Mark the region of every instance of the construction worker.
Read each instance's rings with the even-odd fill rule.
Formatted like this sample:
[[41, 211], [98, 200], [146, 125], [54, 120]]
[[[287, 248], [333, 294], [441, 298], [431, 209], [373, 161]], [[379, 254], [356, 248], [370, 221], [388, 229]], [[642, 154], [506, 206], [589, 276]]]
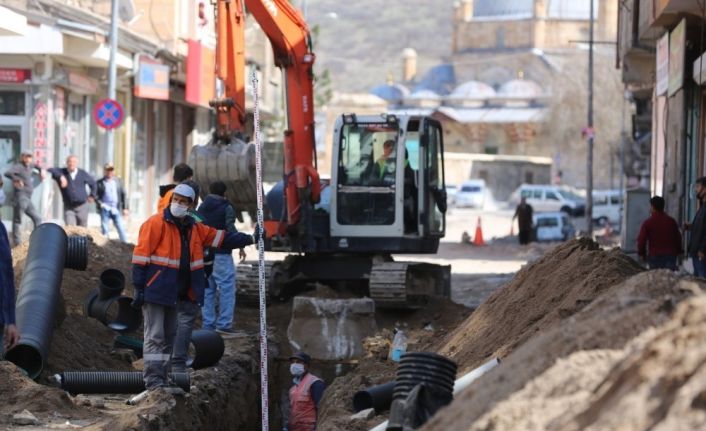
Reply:
[[74, 155], [69, 155], [66, 160], [66, 168], [52, 168], [48, 169], [54, 179], [60, 188], [64, 206], [64, 216], [66, 225], [74, 225], [87, 227], [89, 207], [88, 204], [94, 202], [95, 198], [96, 181], [89, 173], [78, 167], [79, 162], [78, 157]]
[[[160, 185], [159, 190], [160, 198], [157, 209], [157, 213], [161, 214], [170, 203], [173, 190], [177, 185], [185, 181], [193, 179], [193, 171], [191, 167], [185, 163], [180, 163], [173, 168], [173, 184]], [[196, 193], [196, 194], [198, 198], [198, 193]]]
[[[665, 201], [661, 196], [653, 196], [650, 201], [650, 217], [642, 223], [637, 241], [638, 245], [638, 255], [642, 260], [646, 260], [650, 269], [669, 269], [675, 271], [677, 268], [677, 256], [682, 253], [682, 237], [676, 220], [664, 213]], [[649, 253], [647, 253], [648, 249], [649, 244]]]
[[128, 215], [128, 211], [125, 198], [125, 191], [121, 180], [115, 176], [114, 166], [110, 163], [104, 164], [104, 175], [101, 179], [97, 181], [96, 204], [101, 217], [101, 230], [104, 236], [108, 236], [110, 228], [111, 219], [116, 228], [121, 242], [126, 242], [126, 236], [125, 229], [122, 217]]
[[6, 229], [3, 223], [0, 223], [0, 360], [3, 356], [4, 352], [15, 346], [20, 338], [20, 334], [15, 324], [15, 293], [14, 274], [9, 241]]
[[290, 404], [289, 417], [284, 429], [288, 431], [311, 431], [316, 430], [319, 404], [323, 396], [326, 386], [322, 380], [309, 372], [311, 358], [306, 352], [296, 352], [289, 358], [290, 362], [290, 372], [293, 377], [293, 385], [289, 391], [289, 400]]
[[395, 168], [395, 161], [396, 163], [394, 152], [395, 140], [390, 139], [383, 142], [383, 154], [376, 160], [374, 172], [377, 180], [384, 183], [386, 179], [389, 181], [389, 176], [393, 177], [392, 181], [394, 182]]
[[520, 245], [525, 245], [530, 242], [533, 223], [533, 207], [527, 203], [525, 197], [522, 197], [520, 203], [516, 208], [516, 210], [513, 216], [513, 224], [516, 217], [518, 219], [519, 241]]
[[143, 350], [144, 368], [143, 372], [146, 390], [169, 387], [167, 377], [177, 326], [177, 306], [180, 298], [185, 296], [198, 305], [202, 305], [206, 280], [203, 267], [203, 251], [206, 246], [227, 249], [241, 248], [257, 242], [257, 237], [250, 235], [217, 230], [195, 221], [188, 213], [190, 204], [196, 199], [194, 189], [182, 183], [173, 188], [170, 205], [162, 213], [153, 215], [142, 224], [132, 258], [134, 295], [133, 307], [142, 308], [144, 320], [144, 346]]
[[41, 217], [31, 200], [34, 187], [33, 178], [33, 174], [37, 173], [41, 182], [44, 178], [44, 174], [40, 166], [33, 163], [33, 155], [29, 152], [22, 152], [20, 156], [20, 162], [12, 166], [4, 175], [11, 180], [14, 188], [13, 205], [13, 219], [12, 234], [13, 244], [16, 245], [21, 242], [21, 235], [22, 213], [25, 213], [32, 221], [34, 229], [42, 222]]
[[706, 278], [706, 177], [701, 177], [696, 180], [694, 188], [699, 206], [692, 223], [684, 223], [684, 229], [690, 231], [689, 241], [687, 248], [687, 252], [692, 259], [694, 274], [699, 277]]

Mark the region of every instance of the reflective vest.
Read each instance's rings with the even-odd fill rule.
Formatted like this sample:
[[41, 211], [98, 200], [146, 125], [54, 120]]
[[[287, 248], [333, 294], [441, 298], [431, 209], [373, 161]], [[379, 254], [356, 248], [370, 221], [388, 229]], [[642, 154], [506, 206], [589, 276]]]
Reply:
[[288, 431], [312, 431], [316, 429], [317, 415], [316, 406], [310, 392], [311, 385], [315, 382], [322, 380], [308, 372], [297, 385], [293, 385], [289, 392], [290, 408], [290, 413], [288, 427]]

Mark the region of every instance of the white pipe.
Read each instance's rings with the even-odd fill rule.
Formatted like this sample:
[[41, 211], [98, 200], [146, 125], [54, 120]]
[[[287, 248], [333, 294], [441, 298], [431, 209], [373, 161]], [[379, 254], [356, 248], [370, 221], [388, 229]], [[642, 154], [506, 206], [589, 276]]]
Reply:
[[[493, 358], [455, 381], [453, 393], [455, 395], [466, 388], [477, 379], [500, 363], [499, 358]], [[369, 430], [370, 431], [385, 431], [389, 422], [387, 420], [382, 423]]]

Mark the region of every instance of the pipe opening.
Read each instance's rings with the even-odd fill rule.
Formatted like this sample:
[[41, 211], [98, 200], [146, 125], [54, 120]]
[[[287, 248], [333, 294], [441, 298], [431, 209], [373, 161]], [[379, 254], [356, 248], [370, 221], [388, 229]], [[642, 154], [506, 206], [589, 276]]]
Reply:
[[192, 332], [189, 354], [189, 358], [186, 363], [186, 366], [195, 369], [199, 369], [209, 367], [217, 364], [223, 355], [225, 348], [224, 342], [221, 336], [216, 331], [199, 329]]
[[354, 411], [359, 412], [373, 407], [373, 400], [371, 395], [367, 392], [363, 391], [359, 391], [354, 395], [353, 400]]
[[30, 378], [35, 379], [40, 375], [43, 369], [43, 360], [40, 352], [36, 347], [21, 343], [14, 347], [5, 354], [5, 359], [13, 363], [26, 372]]
[[105, 300], [120, 295], [124, 288], [125, 282], [125, 278], [123, 274], [120, 270], [111, 268], [102, 272], [100, 276], [100, 299]]
[[124, 296], [122, 296], [109, 301], [108, 305], [105, 311], [105, 318], [106, 326], [119, 332], [130, 332], [139, 328], [141, 321], [141, 312], [131, 306], [132, 298]]

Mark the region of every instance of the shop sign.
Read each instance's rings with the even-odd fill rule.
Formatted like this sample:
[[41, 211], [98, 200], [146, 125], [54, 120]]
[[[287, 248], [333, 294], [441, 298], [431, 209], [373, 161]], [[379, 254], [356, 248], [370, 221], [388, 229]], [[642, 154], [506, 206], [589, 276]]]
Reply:
[[73, 91], [83, 94], [95, 94], [98, 89], [98, 80], [89, 76], [80, 73], [69, 71], [67, 74], [67, 79], [69, 88]]
[[669, 33], [667, 33], [661, 38], [660, 38], [657, 44], [656, 57], [656, 96], [662, 96], [667, 92], [669, 84]]
[[138, 66], [138, 72], [135, 78], [134, 95], [137, 97], [160, 100], [169, 100], [169, 82], [170, 68], [166, 65], [146, 61], [141, 59]]
[[686, 20], [682, 19], [680, 23], [671, 31], [669, 38], [669, 62], [668, 66], [669, 74], [668, 95], [671, 96], [677, 92], [683, 85], [685, 54], [686, 32]]
[[1, 68], [0, 69], [0, 83], [23, 83], [27, 81], [31, 80], [31, 71], [32, 70], [28, 69]]
[[185, 98], [187, 102], [204, 107], [208, 107], [209, 101], [215, 97], [215, 54], [214, 50], [204, 46], [199, 42], [195, 40], [188, 40], [188, 49], [186, 73], [186, 93]]

